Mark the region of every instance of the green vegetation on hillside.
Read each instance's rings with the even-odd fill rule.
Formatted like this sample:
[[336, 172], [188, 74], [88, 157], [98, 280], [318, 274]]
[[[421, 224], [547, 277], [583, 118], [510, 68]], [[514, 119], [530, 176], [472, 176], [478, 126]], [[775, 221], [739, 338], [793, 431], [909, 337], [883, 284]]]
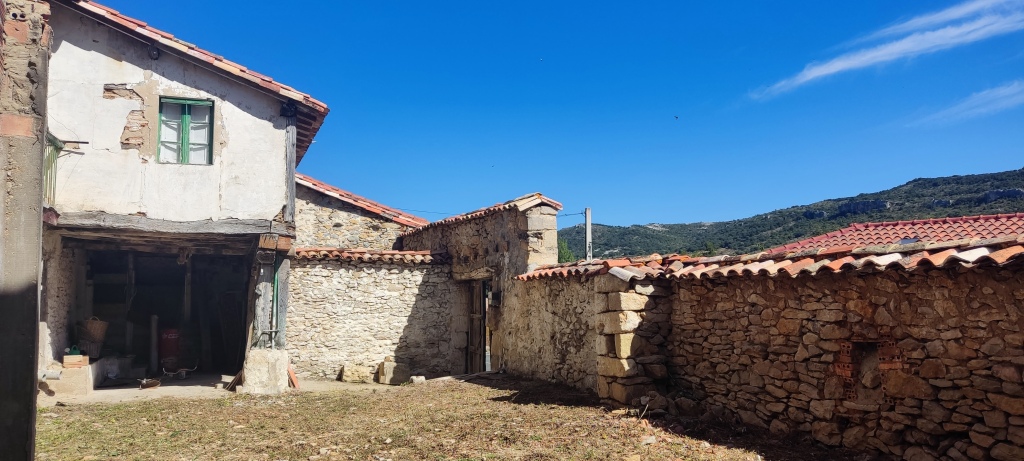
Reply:
[[[594, 224], [594, 258], [657, 253], [714, 254], [736, 254], [756, 252], [787, 243], [844, 228], [852, 223], [906, 220], [999, 213], [1024, 212], [1024, 169], [999, 173], [916, 179], [892, 189], [850, 197], [826, 200], [808, 205], [792, 207], [733, 221], [708, 223], [635, 225], [626, 227]], [[583, 224], [559, 230], [558, 234], [575, 254], [583, 254], [585, 245]]]

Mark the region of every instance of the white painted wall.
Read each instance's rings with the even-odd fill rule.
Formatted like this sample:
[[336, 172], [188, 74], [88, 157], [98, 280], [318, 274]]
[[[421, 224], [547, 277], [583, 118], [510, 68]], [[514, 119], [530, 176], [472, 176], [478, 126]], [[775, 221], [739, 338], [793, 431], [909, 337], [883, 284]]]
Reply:
[[[280, 100], [180, 59], [165, 51], [158, 60], [149, 59], [146, 45], [55, 3], [50, 22], [54, 31], [53, 53], [50, 63], [48, 97], [49, 130], [60, 139], [89, 142], [62, 153], [57, 165], [56, 208], [59, 212], [96, 211], [118, 214], [143, 214], [150, 218], [180, 221], [233, 218], [246, 219], [273, 219], [286, 203], [286, 154], [285, 119], [279, 116]], [[215, 112], [213, 165], [162, 164], [156, 159], [159, 96], [214, 100]], [[130, 111], [143, 109], [150, 127], [142, 149], [122, 149], [121, 138]], [[104, 99], [104, 84], [126, 84], [143, 97], [142, 101], [123, 98]]]

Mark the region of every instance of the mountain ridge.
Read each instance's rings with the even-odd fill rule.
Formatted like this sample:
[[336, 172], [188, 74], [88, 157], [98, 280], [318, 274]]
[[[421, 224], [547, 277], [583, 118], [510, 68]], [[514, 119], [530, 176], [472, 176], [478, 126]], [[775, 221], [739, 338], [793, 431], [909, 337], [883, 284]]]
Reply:
[[[917, 178], [890, 189], [848, 197], [828, 199], [806, 205], [798, 205], [731, 221], [676, 224], [653, 223], [622, 226], [592, 225], [594, 258], [660, 253], [713, 254], [734, 254], [751, 253], [844, 228], [853, 223], [894, 221], [1019, 212], [1024, 211], [1024, 168], [1003, 172], [930, 178]], [[579, 258], [585, 256], [585, 229], [581, 224], [559, 230], [558, 235]]]

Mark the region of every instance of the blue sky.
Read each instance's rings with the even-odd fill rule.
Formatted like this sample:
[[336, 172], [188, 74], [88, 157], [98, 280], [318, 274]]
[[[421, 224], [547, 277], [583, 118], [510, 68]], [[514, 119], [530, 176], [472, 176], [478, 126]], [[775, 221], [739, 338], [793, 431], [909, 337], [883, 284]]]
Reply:
[[[915, 178], [1002, 171], [1024, 167], [1024, 0], [800, 2], [513, 2], [313, 1], [287, 5], [263, 0], [150, 2], [107, 0], [102, 3], [315, 96], [329, 105], [332, 111], [298, 170], [334, 185], [433, 220], [538, 191], [566, 204], [566, 214], [593, 207], [595, 222], [616, 225], [731, 220], [794, 205], [890, 188]], [[577, 224], [582, 217], [566, 216], [559, 227]]]

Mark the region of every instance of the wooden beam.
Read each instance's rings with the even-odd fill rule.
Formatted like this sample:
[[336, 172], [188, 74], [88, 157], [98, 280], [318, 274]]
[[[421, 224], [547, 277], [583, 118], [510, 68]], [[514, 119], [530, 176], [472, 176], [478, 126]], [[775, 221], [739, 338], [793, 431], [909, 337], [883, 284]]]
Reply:
[[[65, 239], [64, 244], [65, 248], [79, 249], [97, 251], [128, 251], [157, 254], [176, 255], [181, 246], [177, 245], [162, 245], [150, 244], [101, 242], [73, 239]], [[214, 246], [188, 246], [192, 254], [205, 255], [216, 255], [239, 256], [248, 254], [251, 250], [226, 246]]]
[[154, 233], [181, 234], [220, 234], [235, 235], [273, 233], [283, 235], [294, 236], [294, 229], [283, 223], [260, 219], [237, 219], [231, 218], [218, 220], [174, 221], [150, 218], [142, 216], [113, 214], [101, 212], [69, 212], [60, 214], [55, 227], [65, 228], [112, 229]]
[[284, 215], [284, 221], [291, 223], [295, 221], [295, 201], [296, 197], [295, 184], [295, 173], [297, 160], [296, 156], [297, 142], [297, 137], [296, 118], [293, 116], [287, 118], [286, 135], [286, 183], [287, 187], [286, 200], [287, 198]]

